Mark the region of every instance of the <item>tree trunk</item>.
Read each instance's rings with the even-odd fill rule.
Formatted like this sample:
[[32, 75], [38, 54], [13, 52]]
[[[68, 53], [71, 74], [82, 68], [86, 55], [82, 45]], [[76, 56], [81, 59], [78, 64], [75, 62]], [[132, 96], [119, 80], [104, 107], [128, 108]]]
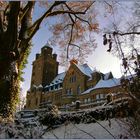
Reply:
[[19, 87], [19, 83], [17, 67], [16, 61], [4, 60], [6, 61], [2, 60], [0, 62], [0, 67], [1, 65], [0, 70], [0, 116], [3, 116], [1, 117], [6, 118], [13, 117], [16, 107], [16, 104], [18, 100]]

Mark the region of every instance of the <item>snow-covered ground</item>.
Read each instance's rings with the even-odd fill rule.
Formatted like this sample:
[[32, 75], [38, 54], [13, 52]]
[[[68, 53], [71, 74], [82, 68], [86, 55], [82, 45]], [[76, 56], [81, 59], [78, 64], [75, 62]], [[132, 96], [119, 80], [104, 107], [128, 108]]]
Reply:
[[83, 139], [108, 139], [128, 138], [132, 138], [129, 134], [129, 128], [125, 123], [126, 120], [124, 119], [112, 119], [109, 121], [102, 121], [98, 122], [101, 124], [96, 123], [84, 124], [83, 123], [79, 124], [75, 124], [69, 123], [71, 124], [65, 124], [61, 126], [60, 127], [53, 130], [51, 130], [45, 133], [45, 135], [43, 135], [43, 138], [48, 139]]
[[36, 139], [44, 138], [45, 139], [110, 139], [131, 138], [135, 138], [137, 137], [132, 137], [132, 131], [130, 135], [130, 131], [133, 128], [130, 128], [132, 120], [131, 111], [123, 104], [125, 106], [119, 106], [121, 105], [115, 106], [101, 106], [93, 109], [89, 109], [80, 111], [60, 113], [56, 108], [54, 108], [50, 111], [49, 112], [44, 110], [37, 112], [24, 111], [20, 113], [17, 113], [16, 117], [14, 122], [10, 121], [6, 122], [7, 121], [1, 121], [0, 126], [0, 138], [4, 139], [6, 138], [10, 138], [31, 139], [31, 138]]
[[134, 138], [130, 135], [129, 131], [130, 129], [126, 122], [128, 122], [127, 118], [119, 119], [121, 118], [113, 118], [113, 119], [101, 121], [96, 122], [98, 123], [94, 123], [84, 124], [85, 123], [75, 124], [70, 122], [66, 122], [58, 127], [54, 129], [49, 129], [48, 131], [47, 126], [40, 125], [38, 122], [36, 126], [26, 125], [21, 124], [15, 125], [15, 123], [4, 123], [0, 125], [0, 138], [4, 139], [7, 138], [19, 138], [23, 139], [25, 138], [29, 139], [31, 138], [38, 139], [36, 138], [51, 139], [108, 139], [130, 138]]

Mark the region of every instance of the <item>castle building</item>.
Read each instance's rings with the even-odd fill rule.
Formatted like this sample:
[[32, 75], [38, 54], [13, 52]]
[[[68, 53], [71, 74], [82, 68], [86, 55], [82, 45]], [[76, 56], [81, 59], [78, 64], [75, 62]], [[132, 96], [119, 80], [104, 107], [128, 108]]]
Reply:
[[89, 64], [83, 64], [81, 65], [75, 60], [74, 59], [70, 61], [70, 65], [67, 71], [58, 74], [58, 69], [59, 63], [57, 60], [57, 54], [53, 54], [53, 49], [49, 46], [51, 45], [47, 44], [41, 50], [41, 54], [36, 54], [36, 59], [33, 63], [33, 67], [32, 74], [30, 90], [27, 92], [27, 96], [26, 109], [32, 109], [45, 108], [48, 104], [52, 104], [57, 106], [60, 108], [64, 108], [71, 109], [75, 107], [76, 102], [80, 102], [80, 108], [89, 108], [94, 107], [98, 105], [104, 104], [106, 100], [106, 95], [110, 94], [114, 95], [118, 93], [120, 93], [118, 95], [123, 92], [123, 90], [120, 85], [120, 79], [118, 79], [114, 78], [111, 72], [104, 74], [96, 70], [92, 70], [88, 65]]

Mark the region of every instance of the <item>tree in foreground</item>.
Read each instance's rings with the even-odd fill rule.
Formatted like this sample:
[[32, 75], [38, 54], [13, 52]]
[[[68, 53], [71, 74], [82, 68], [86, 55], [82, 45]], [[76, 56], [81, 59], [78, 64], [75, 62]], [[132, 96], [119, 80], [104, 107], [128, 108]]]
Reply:
[[[131, 13], [129, 13], [129, 17], [125, 18], [128, 20], [119, 20], [119, 24], [115, 22], [113, 22], [112, 27], [114, 27], [110, 30], [106, 31], [104, 35], [103, 36], [103, 44], [108, 46], [108, 50], [107, 51], [112, 53], [118, 56], [122, 61], [121, 67], [122, 73], [121, 83], [124, 90], [124, 91], [128, 93], [132, 99], [132, 102], [130, 102], [130, 105], [133, 111], [133, 118], [134, 118], [131, 124], [132, 130], [133, 131], [131, 134], [134, 132], [135, 137], [139, 138], [140, 136], [140, 123], [139, 119], [140, 115], [140, 107], [139, 109], [140, 101], [140, 46], [139, 48], [140, 42], [139, 43], [140, 33], [140, 23], [139, 25], [140, 18], [140, 14], [139, 16], [140, 10], [139, 11], [140, 6], [140, 2], [134, 2], [131, 6]], [[121, 15], [123, 18], [122, 14]]]
[[[91, 39], [89, 32], [94, 30], [96, 33], [98, 28], [98, 24], [95, 19], [96, 15], [89, 10], [94, 5], [94, 1], [90, 2], [68, 2], [64, 1], [46, 2], [42, 2], [45, 8], [44, 13], [37, 19], [33, 23], [32, 19], [33, 15], [33, 11], [36, 6], [40, 2], [30, 1], [26, 2], [16, 1], [17, 2], [12, 1], [8, 2], [0, 1], [0, 43], [1, 41], [0, 50], [0, 114], [4, 117], [8, 117], [13, 116], [13, 113], [18, 100], [18, 96], [22, 71], [25, 66], [26, 60], [30, 50], [31, 46], [31, 40], [36, 33], [39, 29], [41, 24], [44, 20], [46, 21], [53, 17], [57, 16], [56, 20], [61, 21], [54, 24], [51, 28], [51, 30], [61, 45], [67, 47], [65, 48], [67, 59], [70, 55], [68, 51], [73, 50], [73, 52], [79, 52], [81, 51], [88, 55], [89, 50], [93, 49], [95, 45], [95, 40], [92, 41], [93, 43], [91, 48]], [[76, 44], [79, 40], [80, 42], [86, 48], [84, 52], [82, 46]], [[88, 34], [88, 37], [83, 37], [86, 35]], [[84, 54], [80, 56], [83, 57]], [[61, 39], [66, 41], [59, 40]], [[63, 24], [60, 23], [63, 22]]]

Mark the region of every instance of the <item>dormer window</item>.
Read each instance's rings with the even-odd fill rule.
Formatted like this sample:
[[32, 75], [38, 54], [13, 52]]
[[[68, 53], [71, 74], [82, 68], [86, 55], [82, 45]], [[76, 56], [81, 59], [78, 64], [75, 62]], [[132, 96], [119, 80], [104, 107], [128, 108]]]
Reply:
[[46, 88], [45, 91], [49, 91], [49, 88]]
[[55, 87], [51, 86], [51, 90], [55, 89], [53, 88]]
[[55, 85], [55, 89], [58, 89], [59, 88], [58, 85], [59, 84]]

